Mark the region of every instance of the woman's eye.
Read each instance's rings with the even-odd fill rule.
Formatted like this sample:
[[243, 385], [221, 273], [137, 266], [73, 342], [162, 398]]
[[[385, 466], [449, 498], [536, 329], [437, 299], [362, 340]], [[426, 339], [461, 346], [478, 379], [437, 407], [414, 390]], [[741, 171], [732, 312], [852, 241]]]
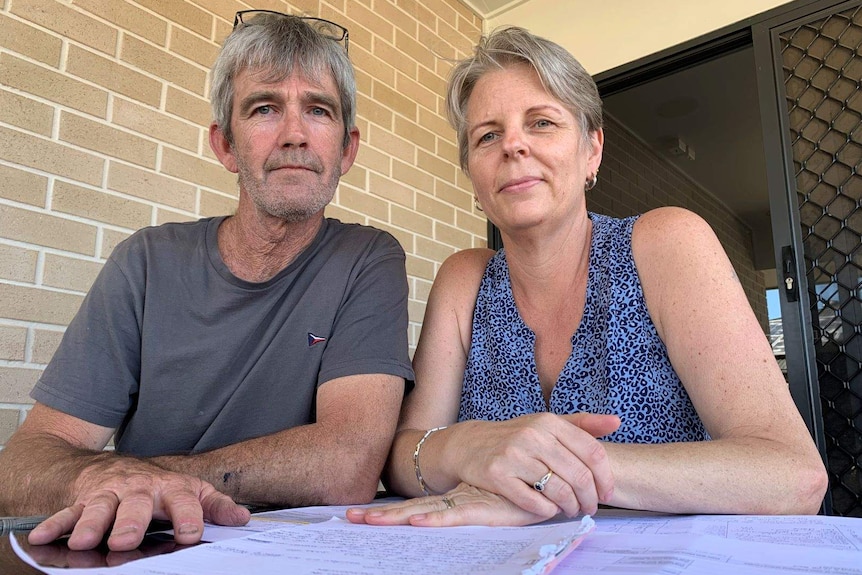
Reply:
[[486, 143], [491, 141], [497, 136], [492, 132], [490, 132], [483, 135], [479, 138], [479, 142], [482, 143]]
[[542, 128], [551, 126], [552, 124], [549, 120], [543, 119], [536, 121], [536, 126]]

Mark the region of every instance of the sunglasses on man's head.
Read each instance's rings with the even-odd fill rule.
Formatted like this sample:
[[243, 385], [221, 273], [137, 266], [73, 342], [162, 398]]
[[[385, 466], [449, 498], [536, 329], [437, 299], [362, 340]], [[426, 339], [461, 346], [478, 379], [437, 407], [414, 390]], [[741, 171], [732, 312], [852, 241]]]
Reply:
[[297, 16], [292, 16], [280, 12], [268, 10], [244, 10], [236, 12], [233, 26], [234, 30], [239, 24], [248, 25], [254, 25], [253, 19], [257, 16], [266, 14], [287, 17], [293, 17], [303, 20], [324, 37], [331, 39], [337, 42], [343, 42], [344, 48], [347, 53], [349, 42], [349, 34], [347, 29], [342, 26], [331, 21], [315, 17]]

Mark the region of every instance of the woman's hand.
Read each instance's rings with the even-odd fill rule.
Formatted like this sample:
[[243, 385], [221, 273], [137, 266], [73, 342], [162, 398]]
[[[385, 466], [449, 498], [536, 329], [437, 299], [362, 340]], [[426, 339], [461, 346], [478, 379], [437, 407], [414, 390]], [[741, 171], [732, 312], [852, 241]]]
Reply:
[[468, 525], [495, 525], [520, 526], [539, 522], [553, 517], [556, 513], [545, 516], [533, 514], [521, 508], [502, 496], [467, 484], [462, 483], [445, 494], [412, 499], [377, 507], [347, 509], [346, 518], [353, 523], [363, 523], [371, 525], [410, 525], [428, 527], [438, 527]]
[[614, 479], [604, 445], [595, 438], [609, 434], [619, 427], [620, 421], [616, 416], [582, 413], [567, 415], [555, 415], [546, 413], [518, 417], [504, 422], [465, 422], [451, 428], [436, 460], [455, 472], [459, 481], [503, 497], [506, 503], [514, 504], [531, 516], [543, 519], [554, 516], [561, 511], [571, 517], [581, 513], [595, 513], [599, 503], [609, 501], [613, 493]]

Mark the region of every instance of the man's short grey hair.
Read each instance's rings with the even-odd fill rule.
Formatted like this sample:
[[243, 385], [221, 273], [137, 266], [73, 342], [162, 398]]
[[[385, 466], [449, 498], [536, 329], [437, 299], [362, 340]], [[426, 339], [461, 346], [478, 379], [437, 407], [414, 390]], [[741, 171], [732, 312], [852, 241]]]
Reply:
[[473, 55], [459, 62], [450, 73], [447, 91], [447, 112], [449, 121], [457, 134], [460, 166], [469, 175], [467, 163], [468, 150], [466, 110], [469, 99], [478, 80], [488, 72], [519, 64], [528, 64], [534, 69], [548, 93], [563, 103], [578, 121], [584, 140], [588, 141], [591, 133], [602, 128], [602, 104], [595, 82], [578, 61], [567, 51], [556, 43], [537, 36], [520, 27], [504, 27], [496, 30], [481, 38], [474, 51]]
[[212, 76], [211, 98], [214, 122], [219, 126], [229, 143], [233, 144], [231, 118], [234, 96], [234, 80], [244, 70], [263, 74], [262, 80], [266, 82], [279, 82], [292, 74], [297, 67], [304, 76], [314, 81], [327, 74], [331, 74], [339, 93], [344, 130], [344, 149], [350, 144], [350, 131], [355, 127], [356, 91], [354, 71], [344, 47], [337, 42], [319, 33], [300, 17], [274, 14], [260, 14], [244, 24], [240, 23], [226, 39], [213, 67]]

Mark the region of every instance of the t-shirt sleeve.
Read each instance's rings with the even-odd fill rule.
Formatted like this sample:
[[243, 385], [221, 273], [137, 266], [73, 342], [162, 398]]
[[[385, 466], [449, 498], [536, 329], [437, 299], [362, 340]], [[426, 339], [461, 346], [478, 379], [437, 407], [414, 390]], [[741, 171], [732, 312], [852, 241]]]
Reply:
[[66, 331], [56, 352], [31, 393], [34, 400], [73, 416], [101, 426], [115, 428], [121, 424], [132, 404], [137, 391], [140, 372], [140, 311], [143, 305], [143, 295], [133, 288], [126, 275], [112, 256], [107, 261]]
[[391, 374], [412, 382], [414, 377], [409, 356], [407, 339], [408, 319], [407, 303], [408, 289], [405, 265], [405, 255], [400, 245], [389, 233], [379, 233], [369, 254], [352, 283], [338, 312], [322, 362], [317, 385], [336, 378], [360, 374]]

